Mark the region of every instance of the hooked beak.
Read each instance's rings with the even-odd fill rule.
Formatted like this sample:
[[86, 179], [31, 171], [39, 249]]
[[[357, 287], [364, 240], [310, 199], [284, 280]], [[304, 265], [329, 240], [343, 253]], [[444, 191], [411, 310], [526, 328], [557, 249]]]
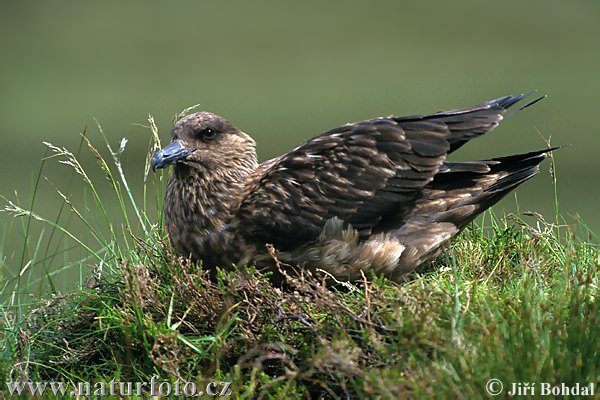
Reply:
[[174, 164], [179, 161], [184, 159], [190, 154], [196, 150], [196, 149], [189, 150], [182, 147], [179, 140], [174, 140], [168, 145], [162, 149], [157, 151], [153, 156], [151, 164], [153, 170], [164, 168]]

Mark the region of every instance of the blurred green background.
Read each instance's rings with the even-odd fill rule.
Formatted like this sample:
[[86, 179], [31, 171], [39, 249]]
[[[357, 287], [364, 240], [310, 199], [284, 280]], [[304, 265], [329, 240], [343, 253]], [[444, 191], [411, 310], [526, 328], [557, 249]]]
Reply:
[[[477, 159], [523, 152], [546, 147], [538, 131], [555, 145], [573, 145], [556, 152], [560, 212], [569, 223], [577, 213], [593, 230], [600, 231], [600, 216], [597, 210], [600, 192], [599, 159], [600, 133], [597, 124], [600, 87], [600, 2], [591, 0], [562, 1], [552, 0], [485, 2], [476, 0], [402, 2], [390, 1], [369, 2], [354, 1], [304, 2], [113, 1], [3, 2], [0, 6], [0, 128], [3, 136], [0, 193], [28, 205], [45, 150], [42, 140], [77, 151], [84, 126], [97, 145], [103, 145], [93, 118], [97, 119], [115, 147], [123, 136], [130, 140], [122, 160], [134, 190], [140, 197], [144, 162], [150, 136], [148, 130], [134, 124], [145, 123], [148, 113], [155, 116], [163, 142], [167, 140], [173, 114], [186, 107], [200, 102], [200, 108], [222, 114], [257, 140], [259, 157], [262, 161], [290, 149], [311, 136], [344, 123], [384, 115], [404, 115], [472, 105], [493, 98], [537, 89], [549, 99], [508, 118], [498, 130], [465, 146], [452, 159]], [[534, 210], [553, 220], [553, 186], [546, 161], [539, 176], [517, 189], [520, 211]], [[70, 175], [68, 167], [51, 160], [45, 163], [35, 208], [37, 212], [50, 218], [56, 216], [59, 199], [52, 185], [64, 188]], [[3, 258], [13, 275], [20, 267], [19, 229], [8, 229], [13, 219], [1, 213], [4, 236]], [[510, 196], [494, 208], [499, 212], [516, 210], [515, 196]], [[79, 179], [68, 194], [82, 195]], [[92, 171], [93, 158], [86, 155]]]

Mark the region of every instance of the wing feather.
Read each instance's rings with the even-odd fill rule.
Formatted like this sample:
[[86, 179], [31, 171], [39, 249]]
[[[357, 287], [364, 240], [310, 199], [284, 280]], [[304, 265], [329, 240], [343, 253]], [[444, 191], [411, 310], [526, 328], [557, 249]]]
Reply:
[[524, 95], [500, 98], [480, 105], [458, 110], [445, 111], [430, 115], [378, 118], [345, 125], [319, 135], [286, 154], [262, 164], [248, 181], [238, 214], [240, 234], [248, 239], [274, 241], [277, 248], [284, 249], [318, 238], [327, 220], [336, 217], [357, 229], [363, 238], [369, 235], [373, 229], [385, 216], [403, 209], [411, 209], [420, 192], [441, 169], [448, 153], [455, 150], [472, 138], [482, 135], [498, 125], [506, 109], [524, 97]]

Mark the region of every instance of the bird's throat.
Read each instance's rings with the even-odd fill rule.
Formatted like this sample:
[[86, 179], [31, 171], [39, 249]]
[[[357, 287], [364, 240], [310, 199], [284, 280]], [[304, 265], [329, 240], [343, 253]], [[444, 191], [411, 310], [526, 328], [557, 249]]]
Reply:
[[186, 171], [189, 167], [175, 168], [165, 194], [165, 223], [172, 244], [178, 254], [188, 256], [196, 260], [209, 258], [211, 254], [222, 253], [228, 247], [233, 235], [230, 224], [233, 215], [239, 206], [240, 196], [243, 178], [238, 174], [220, 174], [213, 171], [205, 171], [193, 173]]

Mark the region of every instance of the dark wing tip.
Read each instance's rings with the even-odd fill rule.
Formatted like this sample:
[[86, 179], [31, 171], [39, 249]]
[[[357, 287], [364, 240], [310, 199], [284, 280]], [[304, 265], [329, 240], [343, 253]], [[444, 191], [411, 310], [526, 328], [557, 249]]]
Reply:
[[[527, 97], [537, 92], [537, 90], [536, 90], [514, 96], [506, 96], [488, 101], [484, 104], [491, 106], [495, 106], [500, 107], [506, 110], [522, 100]], [[528, 103], [518, 109], [518, 110], [522, 110], [528, 107], [533, 105], [538, 102], [547, 97], [547, 95], [543, 95]]]
[[544, 99], [548, 97], [547, 95], [543, 95], [528, 103], [518, 109], [519, 111], [529, 107]]
[[537, 166], [546, 159], [549, 153], [562, 147], [559, 146], [531, 152], [523, 154], [493, 158], [490, 161], [498, 162], [498, 164], [490, 165], [492, 171], [502, 169], [508, 171], [518, 171], [523, 172], [528, 169], [531, 173], [528, 177], [518, 182], [520, 183], [537, 173]]

